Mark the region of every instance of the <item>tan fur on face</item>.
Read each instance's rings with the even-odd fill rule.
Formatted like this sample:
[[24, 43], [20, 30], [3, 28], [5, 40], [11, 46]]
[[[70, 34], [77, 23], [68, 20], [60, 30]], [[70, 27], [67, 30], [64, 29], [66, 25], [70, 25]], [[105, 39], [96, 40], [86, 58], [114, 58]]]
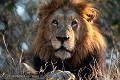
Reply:
[[[64, 33], [69, 36], [69, 39], [63, 42], [63, 43], [56, 38], [56, 36], [53, 36], [51, 39], [52, 47], [56, 50], [62, 47], [62, 46], [67, 50], [69, 50], [67, 51], [63, 50], [61, 52], [60, 50], [54, 53], [56, 57], [63, 59], [66, 59], [71, 58], [71, 53], [69, 52], [68, 51], [70, 51], [74, 50], [75, 44], [75, 35], [73, 34], [75, 34], [73, 30], [72, 31], [71, 27], [68, 27], [67, 31], [65, 28], [66, 32]], [[55, 31], [58, 31], [52, 34], [57, 35], [63, 35], [65, 34], [60, 34], [63, 32], [59, 32], [59, 29]]]
[[[38, 13], [37, 13], [40, 19], [40, 21], [38, 31], [35, 39], [32, 45], [32, 49], [31, 49], [35, 54], [40, 56], [40, 58], [46, 61], [50, 58], [51, 58], [56, 55], [57, 57], [62, 58], [63, 55], [63, 59], [70, 58], [72, 57], [73, 59], [74, 63], [78, 63], [79, 62], [83, 59], [88, 55], [90, 54], [94, 54], [94, 51], [95, 49], [98, 54], [100, 53], [104, 53], [103, 52], [105, 49], [105, 43], [104, 39], [97, 28], [96, 28], [92, 22], [96, 17], [97, 13], [95, 8], [93, 7], [95, 6], [87, 1], [81, 0], [41, 0], [44, 2], [41, 2], [39, 7], [38, 9]], [[57, 40], [55, 36], [58, 34], [53, 33], [54, 31], [54, 28], [49, 26], [52, 18], [53, 18], [54, 18], [55, 12], [60, 10], [64, 10], [64, 12], [72, 11], [72, 13], [76, 13], [73, 15], [78, 17], [78, 19], [80, 28], [77, 29], [77, 33], [74, 29], [67, 27], [66, 32], [66, 34], [68, 34], [70, 38], [70, 39], [64, 42], [63, 45], [67, 49], [72, 52], [70, 52], [62, 51], [55, 54], [54, 50], [60, 48], [61, 44], [61, 42]], [[61, 21], [63, 21], [63, 20], [63, 19], [59, 21], [62, 23], [66, 23]], [[60, 28], [59, 30], [55, 32], [57, 32], [59, 33]], [[55, 29], [56, 31], [58, 28]], [[67, 18], [66, 22], [68, 20]], [[62, 15], [64, 15], [63, 13]], [[51, 15], [52, 17], [51, 19]], [[60, 52], [60, 56], [59, 54]], [[73, 57], [71, 56], [75, 56]], [[69, 21], [68, 22], [69, 24]]]
[[[65, 34], [69, 36], [69, 39], [63, 42], [63, 45], [56, 37], [56, 36], [51, 37], [51, 41], [53, 48], [58, 49], [62, 46], [71, 51], [74, 49], [75, 43], [75, 35], [73, 30], [69, 27], [68, 26], [68, 31], [67, 29]], [[58, 31], [52, 34], [57, 35], [59, 35], [57, 34], [61, 35], [65, 35], [63, 34], [60, 32], [59, 31], [59, 29], [55, 31]], [[58, 34], [60, 33], [62, 34]]]

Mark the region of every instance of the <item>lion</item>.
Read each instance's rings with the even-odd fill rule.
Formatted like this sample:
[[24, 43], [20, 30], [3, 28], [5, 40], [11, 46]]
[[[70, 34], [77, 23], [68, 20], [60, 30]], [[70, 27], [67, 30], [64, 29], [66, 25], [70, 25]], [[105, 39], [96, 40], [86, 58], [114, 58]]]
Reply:
[[[35, 69], [35, 70], [39, 71], [41, 67], [45, 69], [45, 73], [53, 70], [51, 63], [52, 62], [56, 68], [56, 69], [60, 70], [64, 70], [72, 72], [76, 77], [76, 79], [80, 78], [85, 79], [89, 79], [92, 75], [92, 79], [96, 79], [96, 75], [97, 77], [102, 75], [101, 72], [103, 72], [104, 66], [103, 68], [104, 60], [103, 62], [104, 56], [103, 58], [105, 51], [106, 47], [106, 43], [104, 38], [94, 22], [98, 14], [98, 12], [94, 4], [88, 1], [82, 0], [41, 0], [40, 3], [37, 13], [39, 18], [38, 30], [36, 36], [33, 41], [31, 50], [34, 54], [33, 64]], [[46, 66], [47, 63], [47, 68]]]

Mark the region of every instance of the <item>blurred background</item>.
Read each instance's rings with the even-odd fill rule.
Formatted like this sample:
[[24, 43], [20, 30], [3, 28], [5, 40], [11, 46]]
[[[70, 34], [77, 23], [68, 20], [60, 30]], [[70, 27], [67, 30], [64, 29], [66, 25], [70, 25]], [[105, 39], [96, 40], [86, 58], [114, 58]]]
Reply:
[[[0, 0], [0, 74], [5, 74], [10, 72], [17, 73], [21, 72], [20, 66], [20, 63], [22, 59], [22, 55], [25, 54], [30, 55], [26, 53], [29, 48], [31, 39], [33, 34], [34, 34], [36, 28], [37, 22], [39, 20], [37, 17], [36, 12], [39, 2], [39, 0]], [[98, 18], [95, 22], [96, 23], [103, 34], [105, 36], [108, 48], [105, 55], [105, 63], [108, 70], [112, 68], [114, 70], [110, 73], [114, 73], [115, 70], [115, 72], [116, 74], [113, 75], [118, 76], [116, 75], [120, 76], [117, 73], [119, 72], [120, 68], [120, 58], [119, 54], [120, 50], [120, 0], [90, 0], [92, 1], [96, 4], [97, 8], [100, 12], [100, 14]], [[18, 68], [15, 68], [16, 67]]]

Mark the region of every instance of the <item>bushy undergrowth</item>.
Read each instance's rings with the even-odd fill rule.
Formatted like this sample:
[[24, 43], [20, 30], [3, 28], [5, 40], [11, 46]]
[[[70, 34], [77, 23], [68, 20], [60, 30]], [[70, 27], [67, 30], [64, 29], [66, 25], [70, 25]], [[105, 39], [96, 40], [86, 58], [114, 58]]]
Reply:
[[[12, 57], [10, 52], [8, 51], [6, 43], [5, 43], [4, 43], [6, 47], [6, 49], [7, 55], [2, 58], [3, 60], [4, 66], [3, 64], [0, 68], [0, 79], [4, 80], [2, 79], [9, 80], [7, 79], [14, 80], [33, 80], [37, 79], [44, 80], [56, 80], [56, 78], [61, 77], [58, 80], [74, 80], [73, 74], [66, 72], [63, 74], [63, 71], [59, 71], [57, 74], [56, 71], [53, 63], [54, 71], [51, 72], [44, 76], [45, 75], [38, 76], [38, 74], [37, 76], [35, 71], [32, 67], [32, 66], [26, 63], [22, 63], [22, 57], [23, 59], [22, 53], [18, 60], [16, 60]], [[119, 52], [116, 53], [118, 54], [114, 60], [112, 55], [115, 53], [112, 53], [116, 51], [111, 51], [111, 55], [108, 56], [105, 60], [109, 59], [108, 60], [108, 64], [106, 61], [105, 64], [105, 70], [104, 75], [101, 76], [103, 77], [99, 77], [98, 80], [120, 80], [120, 71], [119, 62], [118, 55], [119, 57]], [[63, 76], [60, 76], [65, 74], [69, 75], [71, 76], [67, 76], [67, 78], [62, 77]], [[44, 70], [41, 69], [40, 72], [44, 74]], [[89, 80], [91, 80], [91, 77], [93, 76], [91, 76]], [[5, 42], [4, 37], [3, 40]], [[81, 78], [80, 80], [82, 80]]]

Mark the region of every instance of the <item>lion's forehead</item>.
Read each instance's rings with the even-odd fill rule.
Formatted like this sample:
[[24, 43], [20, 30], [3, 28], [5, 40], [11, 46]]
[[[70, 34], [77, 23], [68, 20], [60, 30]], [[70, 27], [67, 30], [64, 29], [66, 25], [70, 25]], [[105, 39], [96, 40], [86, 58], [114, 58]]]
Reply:
[[[67, 19], [65, 20], [72, 19], [80, 17], [79, 16], [75, 10], [71, 9], [65, 10], [61, 8], [57, 10], [52, 14], [53, 19], [54, 18], [56, 17], [57, 18]], [[54, 16], [54, 17], [53, 18], [53, 16]]]

